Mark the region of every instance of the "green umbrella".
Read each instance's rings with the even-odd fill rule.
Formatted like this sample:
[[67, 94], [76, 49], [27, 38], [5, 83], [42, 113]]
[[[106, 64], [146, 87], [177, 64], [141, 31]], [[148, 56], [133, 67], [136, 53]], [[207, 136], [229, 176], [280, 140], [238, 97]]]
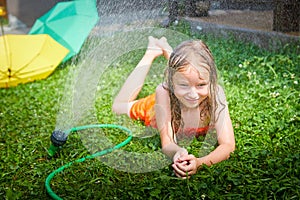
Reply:
[[65, 57], [63, 61], [66, 61], [79, 52], [84, 42], [92, 29], [97, 23], [99, 18], [96, 5], [96, 0], [77, 0], [71, 1], [57, 3], [56, 5], [45, 14], [38, 19], [36, 21], [33, 26], [29, 32], [29, 34], [48, 34], [54, 39], [69, 50], [69, 54]]

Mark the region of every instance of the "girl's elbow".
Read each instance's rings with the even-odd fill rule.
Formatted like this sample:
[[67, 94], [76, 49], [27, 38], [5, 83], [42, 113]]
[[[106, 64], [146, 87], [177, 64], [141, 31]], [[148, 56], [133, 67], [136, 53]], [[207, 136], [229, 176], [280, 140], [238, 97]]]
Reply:
[[232, 153], [234, 152], [236, 147], [235, 142], [231, 142], [233, 143], [228, 144], [229, 152]]
[[235, 144], [234, 142], [232, 143], [225, 143], [221, 146], [223, 146], [223, 150], [226, 156], [226, 158], [227, 160], [230, 156], [235, 150]]
[[226, 143], [228, 144], [223, 144], [223, 150], [222, 150], [224, 154], [222, 155], [224, 156], [222, 160], [226, 160], [229, 159], [232, 154], [235, 150], [235, 144], [234, 144]]
[[228, 159], [233, 152], [234, 152], [236, 147], [235, 142], [231, 143], [227, 145], [228, 151]]
[[235, 145], [232, 145], [231, 150], [230, 148], [230, 153], [233, 153], [235, 151], [236, 147]]

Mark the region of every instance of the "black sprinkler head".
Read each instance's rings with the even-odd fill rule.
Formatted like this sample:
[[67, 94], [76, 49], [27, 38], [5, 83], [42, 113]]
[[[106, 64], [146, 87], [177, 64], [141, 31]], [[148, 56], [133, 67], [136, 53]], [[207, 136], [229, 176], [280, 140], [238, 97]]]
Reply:
[[52, 158], [61, 147], [61, 146], [65, 144], [67, 140], [67, 136], [69, 136], [64, 132], [60, 130], [54, 130], [50, 138], [52, 143], [48, 151], [48, 157], [49, 159]]
[[53, 132], [51, 136], [51, 141], [53, 145], [57, 147], [61, 146], [65, 144], [67, 140], [67, 134], [64, 132], [60, 130], [57, 130], [53, 131]]

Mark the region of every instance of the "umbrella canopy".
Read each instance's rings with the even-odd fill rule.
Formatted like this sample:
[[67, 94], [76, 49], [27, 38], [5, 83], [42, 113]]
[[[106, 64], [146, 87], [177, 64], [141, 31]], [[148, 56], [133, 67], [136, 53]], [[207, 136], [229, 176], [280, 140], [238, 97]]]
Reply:
[[64, 46], [70, 50], [69, 54], [65, 57], [63, 61], [67, 60], [79, 52], [84, 42], [88, 35], [99, 19], [97, 10], [96, 5], [96, 0], [78, 0], [76, 1], [60, 2], [56, 4], [53, 8], [37, 20], [29, 32], [29, 34], [48, 34], [54, 39]]
[[0, 37], [0, 87], [6, 87], [15, 86], [21, 83], [31, 82], [32, 81], [45, 78], [49, 76], [61, 62], [66, 55], [68, 54], [69, 50], [57, 42], [47, 34], [41, 34], [39, 35], [5, 35]]

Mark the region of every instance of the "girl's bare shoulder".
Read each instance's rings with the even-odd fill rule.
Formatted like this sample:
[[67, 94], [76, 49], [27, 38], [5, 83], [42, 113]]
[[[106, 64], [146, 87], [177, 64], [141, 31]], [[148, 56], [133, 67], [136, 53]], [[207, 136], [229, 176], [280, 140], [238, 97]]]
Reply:
[[223, 110], [224, 106], [227, 107], [228, 105], [227, 99], [225, 93], [225, 92], [222, 86], [218, 85], [217, 88], [216, 96], [216, 100], [218, 107], [217, 112], [221, 112], [219, 111]]
[[168, 92], [167, 85], [164, 83], [159, 84], [156, 88], [156, 94], [159, 95], [168, 95], [169, 91]]
[[160, 104], [164, 104], [165, 105], [170, 103], [169, 92], [166, 86], [162, 83], [163, 84], [159, 84], [156, 88], [156, 103]]
[[217, 93], [216, 93], [219, 98], [225, 100], [226, 100], [226, 97], [225, 92], [222, 86], [221, 85], [217, 85]]

